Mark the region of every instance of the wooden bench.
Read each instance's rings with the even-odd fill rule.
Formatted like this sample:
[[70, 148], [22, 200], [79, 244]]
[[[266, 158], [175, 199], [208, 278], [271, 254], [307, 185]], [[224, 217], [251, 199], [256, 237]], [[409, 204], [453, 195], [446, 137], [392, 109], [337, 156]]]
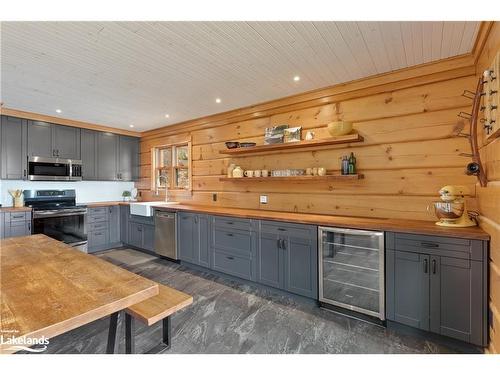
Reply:
[[157, 353], [170, 348], [171, 340], [171, 322], [170, 318], [172, 314], [189, 305], [193, 302], [193, 297], [170, 287], [158, 284], [159, 289], [159, 293], [153, 297], [129, 307], [125, 311], [125, 324], [126, 334], [125, 339], [126, 353], [130, 354], [135, 352], [135, 325], [134, 318], [142, 322], [148, 326], [150, 326], [162, 320], [162, 342], [146, 353]]

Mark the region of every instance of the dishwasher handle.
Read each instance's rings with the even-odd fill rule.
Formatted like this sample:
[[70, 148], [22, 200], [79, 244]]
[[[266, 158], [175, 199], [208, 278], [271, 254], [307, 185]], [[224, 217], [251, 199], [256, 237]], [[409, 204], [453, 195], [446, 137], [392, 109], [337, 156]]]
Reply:
[[157, 218], [174, 219], [175, 217], [175, 213], [158, 212], [157, 214], [156, 212], [156, 216]]

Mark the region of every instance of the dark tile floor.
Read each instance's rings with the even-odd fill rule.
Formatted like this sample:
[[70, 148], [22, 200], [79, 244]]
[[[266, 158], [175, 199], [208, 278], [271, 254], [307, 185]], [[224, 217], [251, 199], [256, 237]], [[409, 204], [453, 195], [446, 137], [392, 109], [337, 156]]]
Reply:
[[[131, 271], [178, 289], [194, 296], [194, 304], [175, 314], [172, 319], [173, 340], [171, 349], [163, 353], [452, 353], [452, 349], [429, 339], [423, 339], [390, 330], [343, 316], [318, 308], [315, 304], [302, 301], [221, 277], [205, 272], [194, 270], [129, 249], [115, 249], [97, 255]], [[105, 318], [51, 339], [47, 353], [105, 353], [109, 320]], [[158, 324], [149, 328], [137, 323], [136, 352], [144, 352], [160, 341], [162, 327]], [[124, 353], [124, 327], [120, 318], [119, 331], [120, 342], [117, 352]]]

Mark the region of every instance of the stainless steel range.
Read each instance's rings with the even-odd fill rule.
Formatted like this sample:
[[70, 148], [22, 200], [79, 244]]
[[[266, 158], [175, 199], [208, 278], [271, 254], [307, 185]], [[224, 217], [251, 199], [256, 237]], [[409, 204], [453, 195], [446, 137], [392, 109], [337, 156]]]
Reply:
[[86, 218], [87, 210], [86, 206], [76, 205], [76, 194], [74, 189], [68, 190], [24, 190], [24, 196], [25, 206], [33, 208], [33, 219], [32, 234], [44, 234], [50, 237], [63, 242], [82, 251], [87, 252], [87, 239]]

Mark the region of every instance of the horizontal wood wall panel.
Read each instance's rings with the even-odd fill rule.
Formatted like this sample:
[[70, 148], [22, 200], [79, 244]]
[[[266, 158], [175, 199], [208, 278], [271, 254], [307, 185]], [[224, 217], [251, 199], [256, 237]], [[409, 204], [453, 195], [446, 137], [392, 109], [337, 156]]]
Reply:
[[[500, 351], [500, 145], [500, 138], [486, 145], [483, 143], [484, 137], [482, 126], [479, 126], [478, 142], [483, 145], [480, 150], [482, 161], [487, 173], [488, 184], [487, 187], [477, 187], [477, 202], [479, 211], [481, 215], [480, 220], [481, 227], [491, 236], [490, 247], [490, 299], [491, 321], [489, 322], [490, 328], [490, 341], [489, 352], [494, 353]], [[483, 72], [489, 65], [496, 54], [500, 49], [500, 26], [499, 22], [493, 22], [490, 29], [483, 48], [478, 53], [478, 58], [476, 68], [476, 79], [480, 78]]]
[[[162, 144], [173, 143], [173, 139], [191, 137], [192, 145], [193, 189], [192, 194], [171, 193], [172, 199], [202, 204], [271, 210], [307, 212], [342, 215], [435, 220], [435, 216], [427, 212], [427, 206], [438, 197], [437, 192], [443, 185], [454, 184], [467, 185], [471, 191], [471, 207], [475, 207], [475, 178], [463, 174], [468, 159], [458, 154], [471, 152], [468, 140], [453, 136], [458, 132], [467, 131], [465, 122], [456, 115], [461, 111], [470, 111], [471, 101], [462, 96], [464, 89], [474, 89], [475, 82], [474, 69], [460, 69], [456, 71], [436, 72], [420, 78], [410, 77], [411, 83], [403, 80], [388, 85], [380, 80], [378, 86], [349, 90], [348, 85], [323, 97], [310, 98], [313, 102], [303, 101], [297, 97], [274, 102], [274, 106], [265, 104], [232, 112], [186, 123], [184, 128], [176, 125], [145, 133], [141, 140], [141, 179], [136, 185], [145, 199], [162, 199], [150, 192], [151, 174], [151, 148]], [[327, 123], [338, 119], [353, 121], [355, 129], [364, 137], [365, 142], [317, 148], [292, 152], [282, 152], [233, 158], [220, 154], [228, 140], [253, 141], [262, 144], [266, 127], [284, 124], [303, 127], [303, 136], [308, 129], [314, 131], [317, 139], [328, 138]], [[361, 180], [299, 183], [261, 182], [221, 182], [219, 178], [226, 175], [228, 166], [232, 161], [246, 169], [278, 169], [316, 167], [325, 167], [332, 173], [339, 173], [341, 156], [355, 152], [358, 162], [358, 170], [366, 176]], [[260, 193], [268, 194], [269, 204], [259, 205]], [[213, 201], [213, 193], [217, 194], [217, 202]]]
[[[446, 138], [451, 137], [463, 129], [467, 130], [467, 125], [456, 116], [458, 112], [471, 110], [468, 106], [440, 111], [390, 118], [354, 123], [353, 128], [364, 137], [364, 142], [350, 144], [349, 147], [362, 147], [373, 144], [415, 141]], [[228, 157], [218, 152], [226, 149], [225, 142], [215, 142], [193, 146], [193, 160], [209, 160]], [[309, 129], [315, 132], [315, 137], [319, 139], [329, 137], [327, 123], [333, 121], [333, 113], [332, 116], [318, 122], [317, 126]], [[305, 121], [299, 113], [290, 117], [289, 121], [274, 122], [272, 124], [287, 123], [291, 126], [301, 126]], [[238, 138], [238, 141], [263, 143], [264, 139], [263, 133], [247, 138]], [[345, 148], [345, 145], [328, 146], [328, 148]], [[328, 106], [324, 106], [316, 111], [317, 113]], [[309, 121], [317, 121], [314, 117]]]
[[482, 161], [486, 171], [487, 179], [490, 181], [500, 181], [500, 137], [490, 143], [482, 147], [480, 151]]

